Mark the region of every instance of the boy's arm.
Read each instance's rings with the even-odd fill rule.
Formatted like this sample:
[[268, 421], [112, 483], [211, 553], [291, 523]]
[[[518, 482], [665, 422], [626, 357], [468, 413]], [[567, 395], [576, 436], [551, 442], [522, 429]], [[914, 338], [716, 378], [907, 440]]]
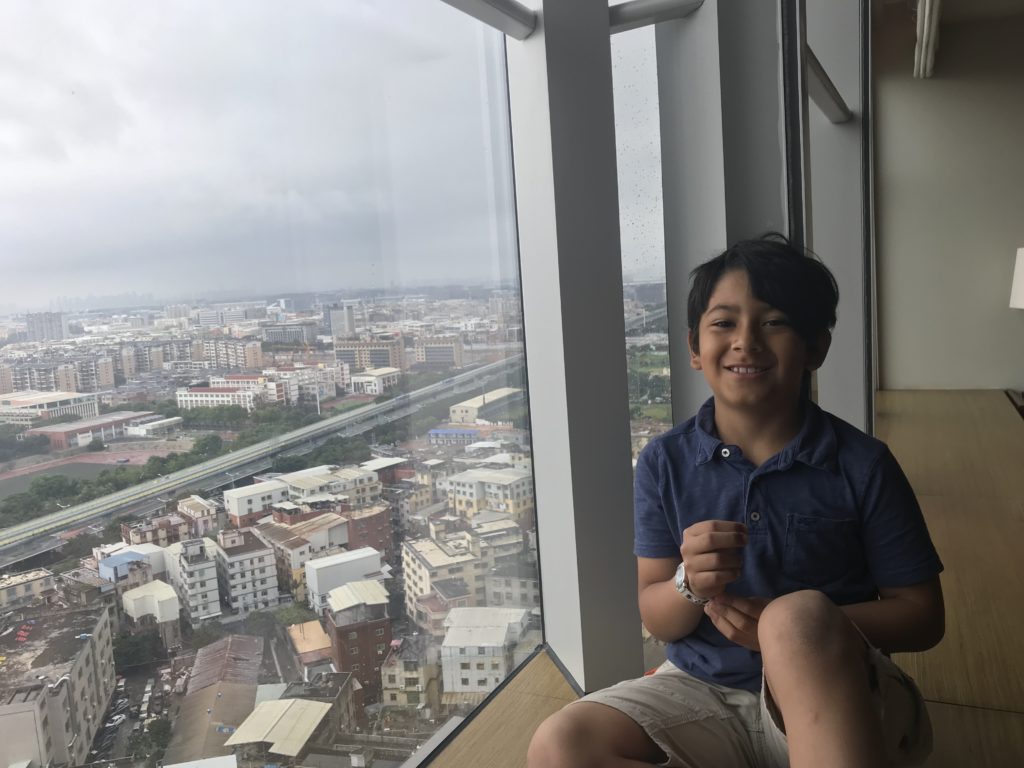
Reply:
[[889, 587], [879, 588], [880, 599], [872, 601], [841, 606], [842, 610], [857, 626], [873, 646], [887, 652], [923, 651], [936, 645], [943, 638], [945, 627], [944, 603], [939, 576], [928, 581], [905, 587]]
[[703, 614], [702, 608], [683, 597], [675, 587], [674, 578], [677, 567], [680, 562], [680, 558], [648, 558], [638, 557], [638, 601], [643, 624], [654, 637], [664, 642], [670, 642], [688, 635], [697, 627]]

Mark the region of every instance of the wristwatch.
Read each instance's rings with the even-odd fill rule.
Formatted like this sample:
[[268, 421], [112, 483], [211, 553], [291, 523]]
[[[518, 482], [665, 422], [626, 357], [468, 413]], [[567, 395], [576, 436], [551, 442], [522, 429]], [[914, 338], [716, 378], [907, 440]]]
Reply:
[[703, 606], [709, 602], [709, 599], [700, 597], [693, 593], [688, 583], [683, 563], [681, 562], [677, 568], [674, 581], [677, 591], [685, 598], [696, 605]]

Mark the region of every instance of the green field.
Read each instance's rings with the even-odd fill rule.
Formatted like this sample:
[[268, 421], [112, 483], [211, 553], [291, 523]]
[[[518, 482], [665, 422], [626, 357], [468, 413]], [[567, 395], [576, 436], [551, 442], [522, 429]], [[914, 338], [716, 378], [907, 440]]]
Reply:
[[96, 478], [104, 469], [113, 469], [114, 465], [106, 464], [73, 463], [1, 480], [0, 481], [0, 500], [14, 494], [27, 491], [33, 479], [37, 477], [57, 474], [73, 478], [90, 480]]

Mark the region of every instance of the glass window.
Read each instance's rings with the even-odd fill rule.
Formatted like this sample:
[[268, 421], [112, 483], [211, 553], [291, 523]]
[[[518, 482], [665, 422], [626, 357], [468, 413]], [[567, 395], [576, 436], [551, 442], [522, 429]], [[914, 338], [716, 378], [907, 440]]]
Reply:
[[[308, 515], [307, 495], [342, 488], [360, 501], [348, 531], [372, 533], [379, 558], [367, 572], [389, 569], [390, 628], [375, 637], [423, 643], [421, 659], [439, 655], [448, 605], [487, 605], [481, 556], [456, 559], [450, 582], [437, 584], [437, 571], [409, 578], [416, 547], [431, 545], [426, 523], [390, 527], [401, 476], [464, 456], [468, 443], [493, 442], [522, 469], [498, 469], [529, 489], [530, 445], [503, 36], [443, 3], [400, 0], [384, 5], [348, 0], [297, 3], [112, 0], [94, 7], [13, 0], [0, 6], [0, 46], [4, 66], [0, 150], [0, 395], [29, 390], [54, 399], [53, 425], [68, 424], [67, 440], [78, 441], [83, 420], [109, 420], [117, 434], [102, 451], [65, 451], [43, 436], [16, 439], [35, 417], [21, 412], [25, 425], [0, 425], [0, 441], [33, 461], [61, 452], [71, 457], [17, 504], [0, 478], [0, 526], [16, 525], [102, 499], [105, 519], [143, 525], [162, 542], [184, 533], [166, 518], [187, 491], [223, 508], [223, 532], [249, 525], [238, 561], [216, 556], [216, 532], [204, 531], [204, 545], [170, 543], [180, 554], [159, 579], [174, 581], [185, 610], [182, 654], [216, 640], [219, 612], [262, 606], [286, 591], [268, 557], [248, 539], [270, 524], [260, 520], [275, 504], [275, 520]], [[468, 553], [481, 552], [480, 524], [508, 526], [503, 559], [536, 569], [533, 499], [511, 502], [472, 492], [455, 515]], [[100, 524], [42, 564], [64, 574], [95, 546], [120, 541], [119, 527]], [[290, 622], [319, 633], [310, 623], [324, 618], [329, 590], [293, 588]], [[405, 496], [410, 521], [450, 495], [432, 479], [420, 494]], [[343, 476], [376, 454], [404, 461], [397, 472]], [[327, 467], [325, 482], [259, 485], [260, 479]], [[222, 585], [189, 586], [217, 561]], [[517, 629], [515, 642], [534, 646], [544, 638]], [[359, 657], [342, 629], [341, 653]], [[339, 631], [328, 614], [323, 631]]]
[[660, 120], [653, 25], [611, 36], [615, 107], [621, 239], [624, 286], [624, 306], [627, 334], [627, 365], [634, 458], [650, 438], [672, 427], [665, 287], [664, 227], [662, 197]]

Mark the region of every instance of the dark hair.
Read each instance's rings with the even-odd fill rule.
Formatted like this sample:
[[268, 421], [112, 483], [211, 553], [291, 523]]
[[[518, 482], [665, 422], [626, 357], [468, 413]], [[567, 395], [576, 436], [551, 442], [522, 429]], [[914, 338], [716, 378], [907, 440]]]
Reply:
[[839, 288], [831, 271], [812, 253], [792, 245], [784, 235], [772, 232], [755, 239], [737, 242], [719, 255], [691, 271], [691, 287], [688, 299], [688, 327], [692, 335], [692, 344], [697, 350], [699, 322], [721, 277], [729, 271], [741, 270], [747, 273], [753, 295], [786, 315], [795, 330], [808, 345], [816, 345], [821, 334], [835, 327]]

